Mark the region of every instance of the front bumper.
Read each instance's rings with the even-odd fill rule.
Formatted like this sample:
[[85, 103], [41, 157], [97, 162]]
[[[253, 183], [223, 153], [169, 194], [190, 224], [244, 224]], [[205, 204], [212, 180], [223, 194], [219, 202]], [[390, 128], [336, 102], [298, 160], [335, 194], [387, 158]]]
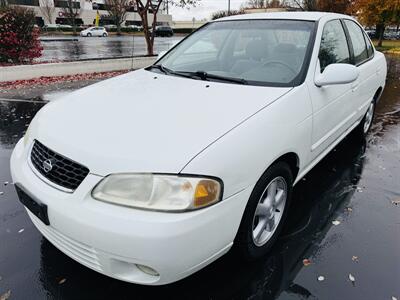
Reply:
[[[66, 193], [51, 187], [34, 174], [27, 162], [29, 152], [21, 140], [15, 148], [11, 158], [11, 170], [13, 181], [32, 197], [47, 205], [50, 226], [46, 226], [38, 218], [28, 211], [30, 217], [37, 228], [51, 243], [67, 255], [84, 265], [101, 273], [120, 280], [142, 284], [155, 285], [167, 284], [184, 278], [202, 268], [227, 252], [232, 245], [251, 189], [246, 189], [208, 208], [196, 211], [183, 213], [168, 213], [138, 210], [105, 203], [91, 198], [91, 190], [103, 177], [89, 174], [74, 193]], [[159, 276], [150, 275], [138, 269], [137, 264], [148, 266], [157, 271]]]

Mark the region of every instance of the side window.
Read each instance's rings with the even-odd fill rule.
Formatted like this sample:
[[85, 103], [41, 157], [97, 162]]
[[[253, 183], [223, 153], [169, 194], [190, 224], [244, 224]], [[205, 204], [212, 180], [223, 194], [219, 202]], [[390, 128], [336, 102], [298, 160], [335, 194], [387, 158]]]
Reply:
[[374, 54], [374, 50], [370, 40], [366, 33], [364, 31], [364, 37], [367, 47], [368, 56], [369, 58], [373, 56]]
[[366, 45], [362, 29], [354, 22], [350, 20], [344, 20], [346, 26], [348, 30], [351, 41], [353, 46], [354, 56], [355, 63], [356, 65], [368, 59], [368, 54]]
[[323, 30], [322, 37], [319, 54], [320, 65], [321, 67], [321, 73], [329, 64], [338, 63], [350, 63], [350, 56], [347, 42], [346, 38], [341, 22], [338, 20], [333, 20], [326, 23]]

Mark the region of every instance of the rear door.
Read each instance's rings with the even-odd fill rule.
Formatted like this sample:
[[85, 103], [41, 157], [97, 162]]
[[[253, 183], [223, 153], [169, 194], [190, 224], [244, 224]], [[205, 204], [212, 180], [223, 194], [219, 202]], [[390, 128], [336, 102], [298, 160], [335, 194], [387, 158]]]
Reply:
[[[313, 125], [311, 155], [311, 160], [315, 159], [319, 155], [342, 134], [349, 128], [354, 117], [354, 103], [352, 100], [352, 89], [351, 84], [341, 84], [319, 87], [312, 83], [309, 88], [313, 109]], [[314, 76], [317, 76], [324, 72], [325, 68], [329, 65], [335, 63], [351, 63], [351, 55], [343, 25], [339, 19], [335, 19], [327, 22], [324, 26], [320, 42], [319, 57], [319, 62], [317, 65]]]
[[355, 109], [356, 115], [354, 121], [363, 117], [369, 104], [372, 100], [377, 88], [377, 78], [382, 70], [373, 62], [374, 51], [370, 41], [360, 26], [355, 22], [348, 19], [343, 20], [349, 39], [349, 43], [352, 48], [353, 56], [352, 63], [359, 69], [360, 73], [359, 78], [352, 84], [353, 96], [353, 100], [356, 104]]

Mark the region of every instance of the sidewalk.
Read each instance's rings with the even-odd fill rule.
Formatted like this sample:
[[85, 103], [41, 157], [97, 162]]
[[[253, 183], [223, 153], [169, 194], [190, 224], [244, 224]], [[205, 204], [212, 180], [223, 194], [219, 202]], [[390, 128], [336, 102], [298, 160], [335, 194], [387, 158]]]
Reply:
[[0, 67], [0, 82], [5, 82], [19, 80], [25, 80], [42, 77], [62, 76], [100, 72], [120, 71], [137, 69], [145, 67], [155, 62], [156, 56], [144, 56], [140, 57], [107, 59], [84, 60], [71, 62], [48, 63], [29, 65], [8, 66]]

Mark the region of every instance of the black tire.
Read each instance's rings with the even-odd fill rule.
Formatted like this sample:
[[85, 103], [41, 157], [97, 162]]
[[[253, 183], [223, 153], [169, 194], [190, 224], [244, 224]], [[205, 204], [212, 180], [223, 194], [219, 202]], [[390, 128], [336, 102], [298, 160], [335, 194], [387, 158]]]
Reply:
[[107, 34], [105, 33], [102, 34], [103, 37], [107, 37]]
[[[283, 225], [287, 216], [292, 194], [293, 176], [289, 165], [285, 162], [277, 162], [267, 169], [267, 170], [258, 181], [255, 186], [250, 197], [244, 212], [238, 232], [235, 241], [235, 247], [238, 252], [245, 260], [250, 261], [261, 257], [268, 252], [276, 241], [283, 228]], [[256, 209], [265, 190], [273, 180], [280, 177], [283, 178], [286, 183], [287, 192], [286, 193], [286, 200], [284, 206], [282, 215], [279, 222], [276, 226], [275, 230], [267, 241], [262, 245], [256, 245], [256, 244], [253, 238], [253, 234]]]
[[87, 37], [91, 37], [93, 35], [91, 33], [87, 33]]
[[[370, 104], [367, 111], [359, 124], [354, 130], [354, 134], [355, 138], [364, 139], [365, 139], [372, 125], [375, 114], [376, 101], [374, 99]], [[371, 107], [372, 107], [372, 116], [369, 115]], [[368, 124], [365, 123], [369, 122], [368, 123]]]

